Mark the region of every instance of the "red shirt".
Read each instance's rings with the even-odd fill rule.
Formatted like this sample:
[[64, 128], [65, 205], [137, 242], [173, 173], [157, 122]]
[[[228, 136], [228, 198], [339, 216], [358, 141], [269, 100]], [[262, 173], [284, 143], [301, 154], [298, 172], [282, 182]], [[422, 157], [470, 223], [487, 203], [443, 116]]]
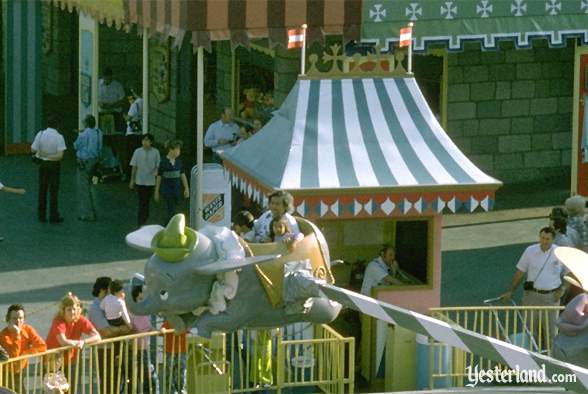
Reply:
[[[31, 326], [27, 324], [23, 324], [21, 331], [19, 334], [8, 328], [3, 329], [0, 333], [0, 344], [8, 353], [10, 357], [16, 357], [27, 354], [41, 353], [47, 350], [45, 342]], [[21, 361], [21, 368], [24, 368], [27, 364], [26, 360]]]
[[[171, 353], [175, 354], [180, 353], [186, 353], [186, 333], [178, 334], [168, 333], [170, 334], [165, 334], [165, 349], [166, 353]], [[168, 321], [166, 320], [162, 323], [162, 328], [168, 329], [172, 328]]]
[[[48, 349], [58, 348], [62, 346], [57, 339], [59, 334], [64, 333], [67, 340], [80, 340], [83, 333], [90, 336], [95, 329], [92, 323], [88, 319], [81, 315], [78, 321], [70, 323], [66, 323], [62, 318], [55, 318], [49, 331], [46, 342]], [[76, 349], [70, 352], [70, 360], [76, 357]]]

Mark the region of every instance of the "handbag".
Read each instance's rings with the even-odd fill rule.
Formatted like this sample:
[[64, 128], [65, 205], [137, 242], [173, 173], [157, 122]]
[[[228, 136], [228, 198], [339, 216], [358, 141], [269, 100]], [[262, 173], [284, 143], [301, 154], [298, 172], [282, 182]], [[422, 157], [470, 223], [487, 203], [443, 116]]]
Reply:
[[131, 120], [133, 121], [129, 121], [129, 126], [134, 134], [141, 134], [142, 132], [142, 124], [141, 120]]
[[70, 386], [66, 377], [62, 371], [58, 370], [56, 371], [47, 373], [43, 378], [43, 388], [46, 393], [68, 393]]

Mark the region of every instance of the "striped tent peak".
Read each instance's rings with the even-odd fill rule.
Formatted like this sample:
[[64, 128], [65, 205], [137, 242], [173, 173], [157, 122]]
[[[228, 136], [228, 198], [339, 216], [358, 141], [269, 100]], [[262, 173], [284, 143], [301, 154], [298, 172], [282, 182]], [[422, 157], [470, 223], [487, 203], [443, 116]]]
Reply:
[[[364, 78], [360, 79], [299, 80], [270, 121], [257, 133], [249, 139], [220, 153], [224, 159], [268, 189], [305, 190], [322, 190], [412, 187], [425, 189], [452, 186], [494, 190], [500, 186], [501, 182], [489, 176], [476, 167], [449, 138], [428, 106], [414, 78]], [[455, 211], [454, 202], [447, 202], [448, 209]], [[362, 206], [367, 210], [379, 208]], [[360, 212], [355, 205], [354, 214]]]

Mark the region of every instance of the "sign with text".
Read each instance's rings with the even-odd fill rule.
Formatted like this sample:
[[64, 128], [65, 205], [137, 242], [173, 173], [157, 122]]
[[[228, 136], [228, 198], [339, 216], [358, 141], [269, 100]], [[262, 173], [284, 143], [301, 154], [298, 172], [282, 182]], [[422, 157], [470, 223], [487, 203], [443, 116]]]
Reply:
[[[228, 175], [220, 164], [205, 163], [203, 167], [202, 192], [202, 197], [203, 203], [202, 212], [203, 220], [208, 223], [231, 228], [231, 187]], [[197, 165], [192, 168], [191, 179], [190, 218], [190, 226], [196, 228], [196, 216], [197, 212], [196, 201], [196, 177], [198, 170]]]

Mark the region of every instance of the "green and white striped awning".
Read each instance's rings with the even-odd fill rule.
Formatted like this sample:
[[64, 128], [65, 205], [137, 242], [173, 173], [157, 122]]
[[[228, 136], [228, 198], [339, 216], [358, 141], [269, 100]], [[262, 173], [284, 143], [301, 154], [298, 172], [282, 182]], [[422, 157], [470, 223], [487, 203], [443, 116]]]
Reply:
[[411, 21], [415, 23], [413, 30], [414, 50], [419, 51], [425, 50], [428, 44], [441, 42], [446, 44], [450, 50], [460, 50], [467, 41], [480, 41], [484, 49], [495, 49], [499, 40], [514, 40], [517, 47], [530, 47], [534, 38], [546, 38], [552, 47], [565, 46], [567, 37], [576, 37], [588, 44], [588, 0], [445, 0], [441, 1], [423, 0], [364, 0], [363, 5], [362, 42], [376, 42], [386, 46], [399, 41], [399, 30]]
[[258, 201], [262, 201], [265, 193], [279, 189], [291, 191], [296, 199], [298, 213], [307, 217], [386, 216], [411, 213], [440, 212], [446, 208], [453, 213], [462, 206], [471, 212], [478, 207], [487, 210], [492, 207], [494, 192], [502, 183], [479, 170], [456, 146], [447, 135], [429, 108], [414, 78], [360, 78], [354, 79], [299, 80], [281, 107], [266, 126], [251, 138], [221, 153], [225, 166], [232, 174], [235, 185]]

